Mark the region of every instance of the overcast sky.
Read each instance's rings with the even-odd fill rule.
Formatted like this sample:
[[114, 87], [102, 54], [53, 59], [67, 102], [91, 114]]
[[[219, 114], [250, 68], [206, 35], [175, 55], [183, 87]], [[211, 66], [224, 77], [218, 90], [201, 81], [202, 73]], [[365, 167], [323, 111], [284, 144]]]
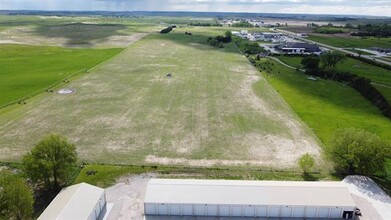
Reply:
[[0, 0], [0, 9], [17, 10], [98, 10], [121, 11], [198, 11], [221, 12], [249, 12], [282, 13], [330, 14], [372, 15], [391, 16], [391, 0]]

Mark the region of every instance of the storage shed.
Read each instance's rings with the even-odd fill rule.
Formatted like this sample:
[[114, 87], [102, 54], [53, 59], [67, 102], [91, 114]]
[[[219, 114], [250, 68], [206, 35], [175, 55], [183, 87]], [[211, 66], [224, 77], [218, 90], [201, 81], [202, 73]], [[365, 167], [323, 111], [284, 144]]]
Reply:
[[355, 204], [347, 187], [344, 183], [338, 182], [293, 182], [271, 181], [238, 181], [216, 180], [192, 180], [170, 179], [152, 179], [148, 184], [145, 197], [144, 206], [145, 215], [197, 216], [234, 217], [273, 217], [296, 218], [339, 218], [352, 219], [354, 216]]
[[64, 188], [54, 199], [39, 217], [38, 220], [96, 220], [103, 213], [106, 208], [106, 199], [104, 189], [91, 185], [84, 183], [74, 185]]

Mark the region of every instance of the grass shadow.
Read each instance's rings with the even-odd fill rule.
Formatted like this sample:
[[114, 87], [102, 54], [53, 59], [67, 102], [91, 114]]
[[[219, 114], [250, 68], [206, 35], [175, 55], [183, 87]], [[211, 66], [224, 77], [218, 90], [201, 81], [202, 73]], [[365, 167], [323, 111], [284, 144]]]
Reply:
[[41, 25], [37, 27], [34, 31], [35, 34], [46, 37], [51, 38], [66, 38], [67, 40], [66, 45], [71, 46], [78, 46], [80, 45], [87, 46], [91, 45], [93, 40], [104, 40], [112, 36], [121, 35], [125, 35], [119, 31], [129, 28], [125, 25], [121, 24], [97, 24], [75, 23], [65, 23], [67, 24], [45, 25]]

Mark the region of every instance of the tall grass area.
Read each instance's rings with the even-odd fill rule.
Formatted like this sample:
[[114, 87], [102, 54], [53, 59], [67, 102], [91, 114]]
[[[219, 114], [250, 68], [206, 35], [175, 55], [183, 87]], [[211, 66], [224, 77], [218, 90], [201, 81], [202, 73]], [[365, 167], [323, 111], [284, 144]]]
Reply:
[[[236, 167], [226, 168], [228, 167], [221, 168], [217, 167], [205, 168], [194, 167], [174, 166], [134, 166], [130, 165], [126, 166], [90, 164], [84, 166], [73, 182], [73, 184], [84, 182], [102, 187], [108, 187], [113, 185], [118, 179], [127, 175], [136, 175], [144, 173], [154, 173], [160, 177], [173, 178], [185, 178], [208, 179], [246, 180], [269, 180], [292, 181], [301, 181], [308, 180], [306, 181], [325, 180], [340, 180], [339, 177], [333, 175], [327, 172], [319, 172], [311, 173], [308, 175], [304, 175], [300, 172], [284, 170], [266, 170], [251, 168]], [[97, 171], [95, 175], [87, 175], [87, 171]]]
[[365, 129], [378, 135], [389, 142], [391, 142], [391, 137], [389, 133], [391, 130], [391, 123], [387, 118], [383, 117], [376, 107], [375, 107], [351, 87], [344, 87], [341, 83], [320, 79], [317, 81], [308, 80], [306, 75], [299, 73], [292, 69], [287, 68], [271, 60], [263, 59], [259, 62], [265, 65], [265, 62], [270, 62], [275, 64], [270, 66], [273, 70], [271, 74], [267, 74], [263, 72], [263, 74], [268, 80], [302, 119], [312, 128], [323, 143], [327, 145], [335, 130], [339, 128], [344, 128], [353, 127]]
[[378, 38], [370, 37], [366, 38], [350, 37], [343, 37], [335, 35], [328, 35], [324, 36], [314, 35], [309, 35], [308, 39], [333, 46], [343, 48], [364, 48], [377, 47], [390, 48], [391, 46], [391, 39], [389, 38]]
[[[367, 78], [374, 82], [391, 86], [391, 71], [362, 62], [351, 58], [348, 58], [342, 63], [337, 64], [336, 69], [339, 71], [347, 71]], [[293, 56], [281, 56], [277, 58], [289, 65], [296, 67], [302, 67], [301, 63], [302, 57], [297, 56], [291, 57]]]
[[[264, 76], [282, 96], [294, 110], [313, 130], [324, 144], [327, 146], [336, 129], [354, 127], [366, 130], [376, 134], [389, 143], [391, 143], [391, 135], [390, 137], [391, 125], [390, 120], [381, 115], [377, 108], [374, 106], [351, 87], [345, 87], [340, 83], [328, 80], [318, 79], [318, 81], [308, 80], [305, 74], [283, 66], [272, 60], [266, 59], [257, 62], [263, 66], [268, 66], [273, 70], [270, 72], [261, 72]], [[386, 163], [386, 169], [389, 177], [391, 180], [391, 159]], [[253, 87], [256, 90], [260, 89], [258, 84]], [[274, 64], [266, 64], [266, 62]]]
[[67, 77], [80, 71], [86, 70], [106, 60], [119, 53], [123, 49], [73, 49], [57, 47], [32, 46], [24, 45], [19, 45], [5, 44], [0, 46], [0, 106], [15, 101], [38, 91], [42, 90]]

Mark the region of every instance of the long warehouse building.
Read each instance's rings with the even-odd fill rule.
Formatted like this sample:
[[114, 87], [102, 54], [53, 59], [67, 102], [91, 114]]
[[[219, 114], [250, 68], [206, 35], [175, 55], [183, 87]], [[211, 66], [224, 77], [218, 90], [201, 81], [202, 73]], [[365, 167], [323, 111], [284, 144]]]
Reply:
[[244, 217], [311, 218], [353, 219], [356, 206], [346, 185], [340, 182], [308, 182], [278, 181], [250, 181], [204, 180], [162, 179], [153, 179], [148, 183], [144, 203], [144, 210], [146, 215], [177, 216], [202, 216], [225, 217]]

